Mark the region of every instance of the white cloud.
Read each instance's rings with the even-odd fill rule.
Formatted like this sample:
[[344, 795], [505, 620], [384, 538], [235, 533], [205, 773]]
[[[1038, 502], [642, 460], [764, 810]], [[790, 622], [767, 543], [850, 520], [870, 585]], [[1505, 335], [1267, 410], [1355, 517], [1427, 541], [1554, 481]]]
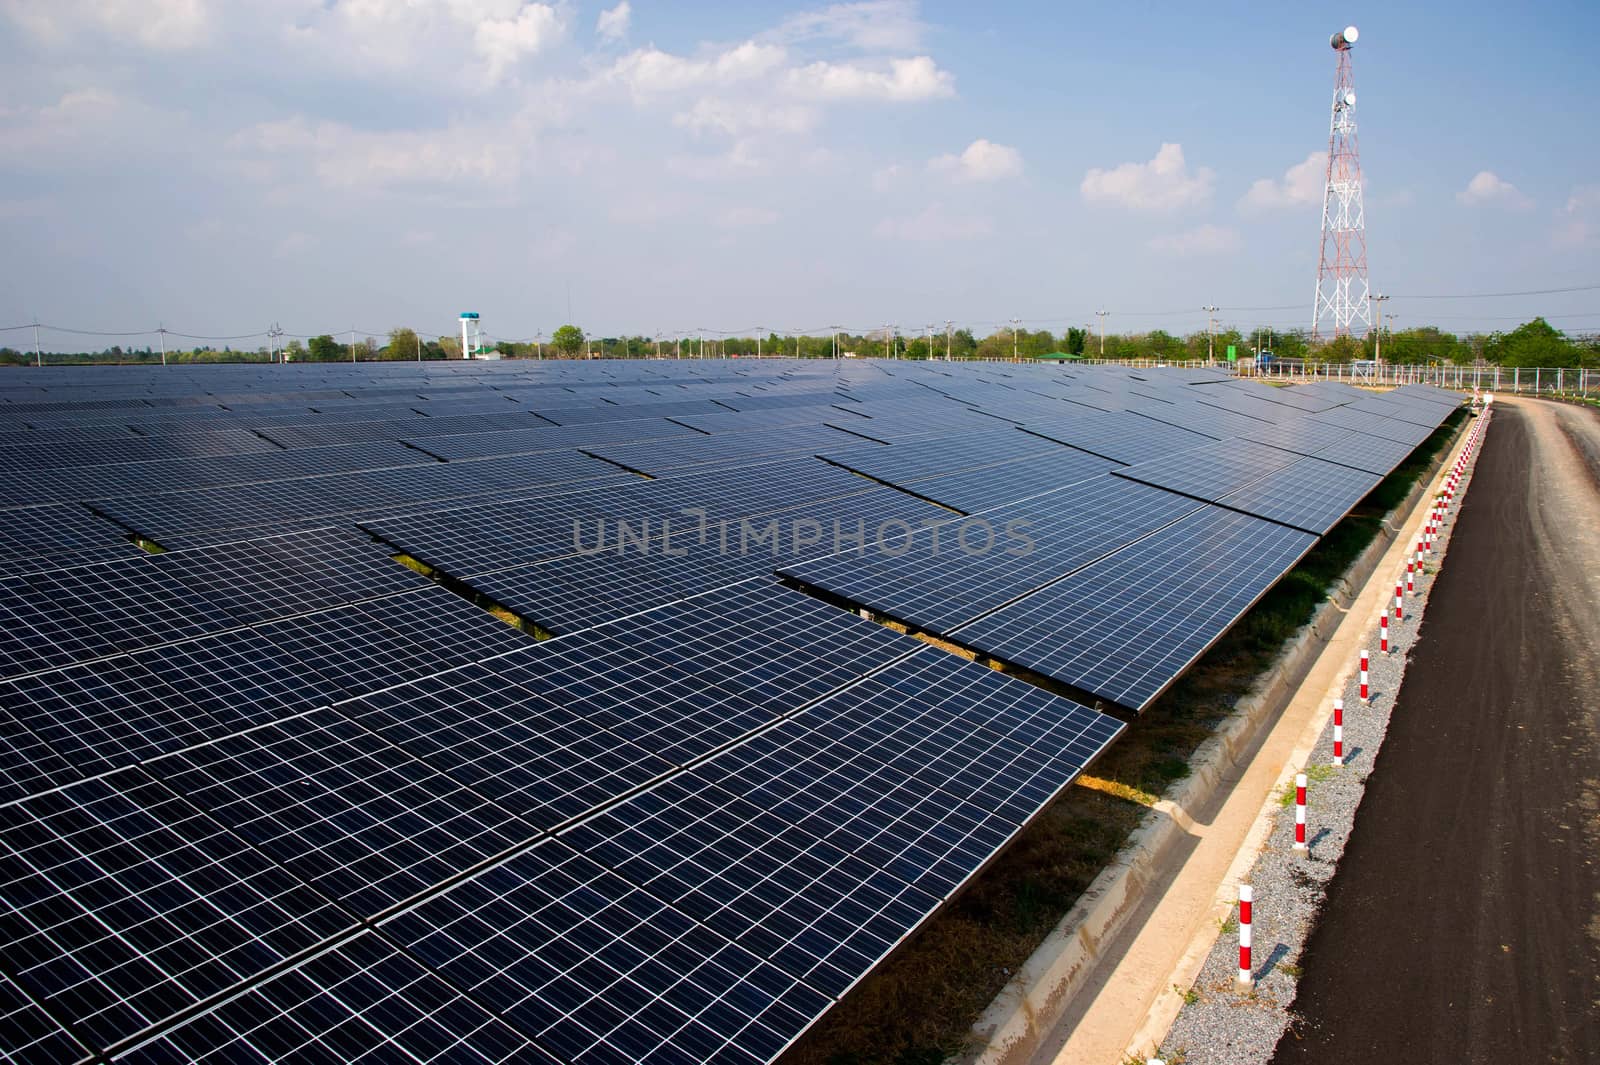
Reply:
[[904, 241], [933, 242], [979, 239], [993, 235], [993, 225], [987, 217], [952, 215], [939, 203], [934, 203], [917, 215], [881, 220], [873, 231], [878, 237]]
[[1254, 211], [1321, 205], [1326, 185], [1327, 151], [1312, 151], [1303, 161], [1287, 168], [1281, 180], [1261, 179], [1255, 181], [1240, 202], [1241, 209]]
[[1525, 210], [1533, 207], [1533, 201], [1523, 194], [1512, 184], [1500, 178], [1491, 171], [1483, 170], [1471, 179], [1465, 189], [1457, 194], [1457, 201], [1466, 206], [1498, 206], [1516, 210]]
[[733, 229], [767, 226], [776, 223], [780, 217], [778, 213], [769, 209], [749, 206], [743, 206], [726, 209], [717, 215], [713, 223], [720, 228]]
[[602, 11], [597, 20], [596, 34], [603, 41], [617, 41], [626, 37], [631, 23], [631, 5], [628, 0], [622, 0], [615, 7]]
[[501, 0], [346, 0], [337, 4], [318, 5], [298, 20], [280, 22], [288, 49], [341, 70], [364, 73], [381, 72], [413, 82], [419, 65], [438, 70], [438, 56], [472, 51], [478, 62], [446, 64], [434, 81], [480, 91], [509, 80], [529, 57], [546, 51], [567, 33], [567, 9], [563, 4]]
[[0, 0], [0, 10], [38, 39], [51, 44], [74, 44], [84, 28], [92, 28], [125, 40], [130, 39], [155, 50], [181, 50], [194, 47], [208, 40], [213, 15], [206, 0]]
[[364, 191], [411, 185], [508, 185], [520, 174], [521, 160], [511, 142], [483, 136], [480, 130], [459, 125], [436, 130], [365, 131], [330, 121], [315, 122], [300, 117], [258, 124], [236, 135], [229, 144], [237, 151], [269, 160], [309, 161], [316, 178], [329, 188]]
[[1205, 224], [1193, 229], [1157, 237], [1147, 242], [1147, 246], [1153, 250], [1174, 256], [1215, 255], [1229, 253], [1237, 250], [1240, 244], [1238, 233], [1232, 229], [1211, 224]]
[[1558, 228], [1554, 237], [1556, 245], [1566, 247], [1584, 247], [1600, 238], [1600, 185], [1576, 186], [1564, 207], [1558, 214]]
[[911, 0], [868, 0], [868, 2], [835, 4], [819, 10], [801, 13], [787, 18], [773, 34], [774, 38], [790, 43], [809, 41], [837, 41], [863, 52], [877, 53], [912, 52], [923, 48], [927, 26], [918, 15], [916, 3]]
[[745, 179], [767, 173], [770, 169], [770, 161], [758, 152], [752, 143], [746, 140], [734, 143], [727, 152], [719, 155], [676, 156], [667, 160], [667, 170], [677, 175], [695, 180], [714, 181]]
[[650, 45], [619, 58], [609, 71], [609, 77], [624, 84], [638, 97], [681, 91], [712, 85], [728, 85], [746, 81], [772, 72], [785, 62], [786, 52], [780, 47], [748, 41], [708, 59], [692, 59], [661, 51]]
[[929, 167], [934, 170], [948, 172], [954, 180], [961, 182], [989, 182], [1019, 176], [1023, 171], [1022, 157], [1015, 148], [997, 144], [984, 139], [977, 139], [959, 155], [945, 154], [930, 160]]
[[897, 183], [903, 172], [903, 168], [898, 164], [892, 164], [876, 171], [872, 176], [871, 184], [873, 191], [881, 194], [887, 192]]
[[927, 55], [911, 58], [890, 60], [887, 70], [846, 63], [816, 62], [789, 72], [786, 84], [792, 93], [802, 97], [836, 101], [871, 100], [910, 102], [955, 96], [953, 76], [942, 69]]
[[799, 105], [771, 104], [715, 98], [701, 98], [690, 110], [673, 115], [672, 123], [676, 126], [687, 129], [696, 134], [717, 133], [732, 136], [742, 136], [749, 133], [768, 132], [795, 134], [808, 132], [817, 124], [818, 115], [814, 109]]
[[1210, 198], [1215, 175], [1210, 168], [1201, 167], [1190, 173], [1180, 144], [1163, 143], [1153, 159], [1145, 163], [1125, 163], [1108, 170], [1095, 168], [1088, 171], [1081, 184], [1081, 194], [1088, 202], [1105, 202], [1136, 210], [1167, 211], [1203, 203]]
[[488, 78], [496, 83], [525, 57], [538, 53], [560, 38], [564, 31], [563, 21], [554, 7], [544, 4], [528, 4], [520, 9], [514, 17], [482, 19], [475, 24], [474, 41], [476, 51], [486, 61]]

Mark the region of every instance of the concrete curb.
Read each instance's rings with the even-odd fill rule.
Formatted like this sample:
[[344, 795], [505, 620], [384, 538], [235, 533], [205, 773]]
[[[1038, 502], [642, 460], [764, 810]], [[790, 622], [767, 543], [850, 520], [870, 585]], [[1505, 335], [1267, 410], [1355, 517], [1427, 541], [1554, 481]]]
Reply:
[[1199, 747], [1190, 761], [1191, 774], [1177, 783], [1148, 812], [1118, 854], [1092, 882], [1074, 906], [978, 1019], [969, 1038], [970, 1050], [952, 1059], [965, 1065], [1022, 1065], [1030, 1060], [1099, 961], [1103, 945], [1116, 937], [1141, 901], [1147, 884], [1157, 875], [1170, 851], [1194, 826], [1186, 811], [1208, 802], [1246, 753], [1279, 716], [1356, 597], [1399, 535], [1394, 515], [1409, 515], [1432, 490], [1438, 472], [1450, 458], [1470, 422], [1465, 422], [1406, 498], [1386, 518], [1373, 541], [1334, 584], [1329, 597], [1236, 706], [1217, 732]]

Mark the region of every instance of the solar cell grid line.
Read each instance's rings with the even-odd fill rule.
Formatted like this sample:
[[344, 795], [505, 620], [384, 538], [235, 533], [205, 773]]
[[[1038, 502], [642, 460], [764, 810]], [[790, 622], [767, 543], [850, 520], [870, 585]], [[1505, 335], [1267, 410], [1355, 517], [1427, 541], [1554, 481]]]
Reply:
[[180, 1061], [214, 1065], [230, 1062], [329, 1062], [370, 1063], [393, 1060], [470, 1065], [556, 1065], [557, 1060], [542, 1052], [483, 1005], [462, 994], [375, 933], [365, 932], [263, 983], [227, 999], [193, 1019], [114, 1056], [114, 1061], [142, 1065]]
[[240, 621], [224, 609], [166, 576], [148, 558], [133, 558], [126, 561], [36, 572], [25, 578], [32, 592], [107, 634], [120, 649], [132, 650], [237, 627]]
[[968, 515], [1095, 478], [1120, 466], [1112, 460], [1064, 446], [1056, 446], [1052, 450], [977, 469], [908, 482], [902, 489]]
[[384, 922], [380, 930], [452, 983], [493, 1008], [551, 1054], [578, 1065], [615, 1065], [693, 1061], [730, 1065], [754, 1065], [774, 1059], [829, 1002], [825, 997], [554, 839]]
[[1303, 413], [1282, 403], [1274, 403], [1264, 398], [1236, 391], [1199, 390], [1200, 394], [1190, 401], [1202, 408], [1219, 409], [1257, 419], [1270, 424], [1281, 424], [1286, 421], [1297, 420]]
[[361, 603], [358, 609], [407, 641], [420, 646], [432, 657], [436, 657], [450, 667], [475, 662], [529, 646], [531, 638], [451, 591], [436, 585], [400, 595]]
[[[927, 788], [974, 802], [1020, 829], [1042, 810], [1122, 729], [1117, 720], [953, 657], [924, 652], [870, 677], [835, 696], [815, 712], [817, 732], [892, 765]], [[810, 822], [819, 829], [827, 823], [826, 813]]]
[[0, 803], [10, 802], [79, 779], [81, 775], [44, 740], [8, 712], [0, 710]]
[[342, 690], [253, 630], [244, 629], [137, 652], [132, 658], [230, 730], [266, 723], [329, 704], [343, 697]]
[[[903, 552], [895, 544], [781, 565], [780, 574], [933, 633], [948, 633], [956, 627], [1067, 574], [1203, 507], [1197, 500], [1107, 475], [984, 512], [981, 516], [998, 537], [995, 547], [980, 551], [963, 549], [960, 528], [920, 532]], [[983, 536], [972, 536], [970, 541], [981, 548], [987, 542]]]
[[1380, 475], [1306, 457], [1218, 500], [1218, 504], [1297, 528], [1318, 536], [1324, 535], [1381, 481]]
[[102, 1048], [127, 1038], [350, 927], [355, 919], [137, 768], [131, 768], [0, 808], [0, 898], [7, 904], [0, 935], [9, 973], [29, 994], [68, 1021], [78, 1038]]
[[825, 837], [829, 842], [936, 897], [946, 898], [1008, 841], [1014, 826], [977, 803], [941, 793], [930, 795], [926, 786], [892, 765], [819, 734], [808, 710], [690, 770], [692, 774], [742, 796], [802, 826], [822, 815], [828, 818]]
[[43, 785], [58, 784], [142, 761], [160, 753], [204, 741], [225, 731], [221, 723], [125, 655], [89, 664], [79, 665], [0, 683], [0, 710], [29, 731], [73, 769], [63, 774], [54, 759], [48, 763], [55, 771], [42, 777], [32, 774], [30, 793]]
[[1144, 708], [1218, 638], [1316, 542], [1313, 535], [1236, 512], [1208, 506], [1140, 541], [961, 629], [951, 638], [982, 653], [1026, 668], [1136, 711]]
[[862, 445], [823, 453], [819, 456], [825, 461], [891, 484], [988, 466], [1027, 455], [1047, 453], [1053, 446], [1040, 438], [1009, 429], [995, 429], [962, 437], [914, 445]]
[[274, 861], [359, 916], [371, 917], [527, 839], [530, 830], [509, 813], [332, 710], [320, 710], [154, 760], [147, 770]]
[[725, 789], [688, 775], [675, 777], [607, 809], [562, 833], [561, 841], [806, 985], [835, 1000], [900, 942], [939, 904], [939, 899]]
[[1135, 464], [1211, 443], [1219, 437], [1205, 435], [1138, 415], [1129, 410], [1099, 414], [1088, 413], [1048, 422], [1034, 422], [1025, 427], [1026, 431], [1125, 464]]
[[1431, 434], [1431, 428], [1393, 419], [1380, 415], [1355, 409], [1350, 404], [1321, 412], [1313, 416], [1316, 420], [1348, 429], [1359, 434], [1374, 436], [1414, 446]]
[[0, 510], [0, 557], [13, 564], [27, 564], [80, 553], [99, 553], [107, 557], [136, 556], [140, 550], [129, 542], [124, 531], [78, 504], [54, 504], [18, 509]]
[[1113, 474], [1199, 499], [1213, 501], [1254, 482], [1297, 461], [1301, 457], [1292, 452], [1243, 440], [1228, 440], [1115, 470]]
[[1448, 409], [1429, 403], [1419, 403], [1402, 400], [1391, 402], [1385, 397], [1370, 397], [1365, 400], [1349, 405], [1347, 409], [1377, 414], [1399, 421], [1432, 429], [1436, 427], [1448, 413]]
[[485, 664], [466, 667], [340, 704], [338, 711], [517, 816], [536, 831], [548, 830], [673, 769], [669, 762], [610, 733], [581, 714], [507, 683]]
[[1358, 433], [1354, 433], [1338, 444], [1315, 453], [1314, 457], [1324, 461], [1384, 476], [1391, 472], [1414, 451], [1416, 445]]
[[81, 1060], [89, 1056], [89, 1049], [79, 1042], [6, 976], [0, 973], [0, 1048], [4, 1049], [7, 1061], [22, 1065], [50, 1065]]
[[1221, 439], [1235, 437], [1266, 424], [1274, 424], [1266, 420], [1196, 403], [1167, 403], [1146, 401], [1129, 405], [1129, 410], [1144, 417]]
[[1304, 455], [1313, 455], [1327, 449], [1334, 448], [1356, 435], [1349, 430], [1323, 423], [1313, 421], [1306, 417], [1299, 417], [1292, 420], [1245, 434], [1240, 438]]
[[357, 696], [449, 668], [451, 664], [390, 629], [355, 606], [347, 606], [258, 626], [256, 631], [289, 656], [339, 687], [345, 697]]
[[711, 781], [842, 847], [937, 898], [947, 898], [1082, 771], [1124, 727], [1114, 719], [959, 659], [924, 650], [879, 672], [767, 732], [692, 769], [692, 775]]
[[554, 647], [550, 655], [506, 657], [485, 665], [493, 674], [537, 696], [537, 705], [553, 705], [674, 766], [682, 766], [769, 723], [781, 711], [712, 685], [669, 663], [643, 655], [612, 668], [604, 668], [585, 650], [566, 652]]

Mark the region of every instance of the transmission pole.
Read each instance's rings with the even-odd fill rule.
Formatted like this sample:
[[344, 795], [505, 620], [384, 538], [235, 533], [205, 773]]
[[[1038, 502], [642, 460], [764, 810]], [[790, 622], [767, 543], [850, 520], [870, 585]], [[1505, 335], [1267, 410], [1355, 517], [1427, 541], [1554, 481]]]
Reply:
[[1208, 366], [1214, 365], [1214, 345], [1216, 320], [1214, 316], [1219, 308], [1216, 306], [1208, 305], [1201, 308], [1208, 313]]
[[1019, 362], [1018, 347], [1018, 328], [1019, 320], [1014, 318], [1010, 320], [1013, 337], [1013, 363]]
[[1100, 331], [1100, 359], [1104, 361], [1105, 351], [1105, 319], [1110, 312], [1107, 310], [1097, 310], [1095, 313], [1099, 319]]
[[33, 325], [33, 330], [35, 342], [36, 356], [36, 366], [42, 367], [42, 351], [40, 346], [39, 333], [39, 324], [35, 318]]
[[161, 353], [161, 361], [163, 366], [167, 366], [165, 346], [165, 336], [167, 332], [163, 326], [158, 326], [158, 335], [160, 339]]
[[946, 359], [947, 363], [952, 361], [951, 352], [951, 343], [953, 322], [950, 320], [946, 320], [945, 325], [945, 331], [947, 343], [947, 352]]
[[1350, 55], [1359, 35], [1356, 27], [1351, 26], [1332, 36], [1330, 42], [1338, 57], [1330, 123], [1329, 144], [1321, 228], [1321, 244], [1312, 327], [1313, 341], [1326, 334], [1335, 337], [1351, 334], [1359, 325], [1365, 331], [1372, 329], [1365, 237], [1363, 189], [1355, 115], [1356, 96]]
[[1368, 297], [1371, 302], [1377, 305], [1374, 311], [1377, 325], [1377, 333], [1375, 339], [1374, 361], [1378, 368], [1382, 367], [1381, 349], [1383, 314], [1382, 303], [1391, 298], [1385, 294], [1374, 294]]

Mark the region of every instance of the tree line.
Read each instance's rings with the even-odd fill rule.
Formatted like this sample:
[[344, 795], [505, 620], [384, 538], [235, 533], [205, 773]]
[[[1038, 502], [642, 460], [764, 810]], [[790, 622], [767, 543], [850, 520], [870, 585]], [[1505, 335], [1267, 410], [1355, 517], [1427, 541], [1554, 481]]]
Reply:
[[[496, 341], [492, 349], [505, 358], [665, 358], [782, 356], [826, 359], [837, 355], [870, 358], [1033, 359], [1057, 354], [1114, 360], [1147, 359], [1174, 362], [1225, 360], [1230, 346], [1239, 359], [1269, 352], [1274, 358], [1346, 363], [1377, 358], [1391, 364], [1494, 364], [1509, 367], [1600, 368], [1600, 336], [1570, 337], [1538, 317], [1507, 332], [1456, 335], [1432, 326], [1313, 342], [1307, 331], [1227, 328], [1210, 335], [1202, 330], [1179, 336], [1160, 329], [1137, 333], [1097, 333], [1075, 326], [1061, 332], [1002, 327], [981, 338], [968, 329], [900, 337], [887, 331], [814, 336], [769, 334], [764, 337], [704, 337], [590, 336], [574, 324], [563, 325], [546, 341]], [[341, 338], [327, 334], [249, 349], [197, 347], [166, 352], [168, 363], [257, 362], [439, 361], [462, 358], [460, 337], [447, 335], [425, 340], [413, 328], [397, 327], [382, 341], [375, 337]], [[114, 346], [98, 351], [46, 354], [48, 363], [160, 363], [160, 350]], [[0, 347], [0, 363], [32, 364], [34, 352]]]

